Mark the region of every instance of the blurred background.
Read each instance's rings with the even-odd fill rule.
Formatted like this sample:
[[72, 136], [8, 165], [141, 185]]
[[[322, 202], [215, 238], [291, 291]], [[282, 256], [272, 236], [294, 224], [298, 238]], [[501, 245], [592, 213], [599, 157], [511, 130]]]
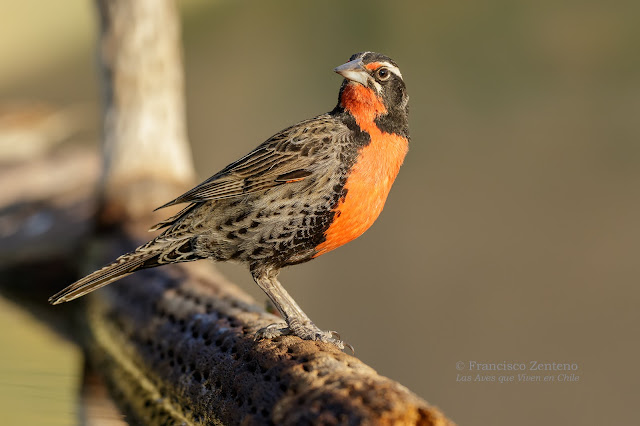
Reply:
[[[320, 328], [336, 330], [357, 349], [356, 355], [383, 375], [393, 378], [440, 408], [458, 424], [502, 425], [567, 424], [632, 424], [637, 418], [638, 385], [640, 272], [640, 26], [638, 1], [385, 1], [224, 1], [180, 1], [183, 24], [188, 126], [198, 177], [203, 180], [284, 127], [334, 108], [341, 79], [331, 71], [355, 52], [369, 50], [384, 52], [399, 63], [411, 97], [411, 148], [379, 221], [360, 239], [313, 262], [284, 270], [281, 281]], [[2, 2], [0, 35], [0, 101], [4, 106], [36, 100], [53, 109], [83, 111], [70, 142], [99, 145], [100, 91], [94, 51], [97, 25], [91, 0]], [[0, 424], [76, 424], [76, 392], [82, 369], [78, 351], [14, 305], [0, 299]], [[469, 363], [534, 362], [576, 363], [578, 381], [546, 383], [461, 382], [459, 375], [477, 375], [468, 369]], [[242, 267], [220, 265], [225, 274], [260, 301], [266, 299]], [[556, 375], [562, 372], [529, 372], [533, 375]]]

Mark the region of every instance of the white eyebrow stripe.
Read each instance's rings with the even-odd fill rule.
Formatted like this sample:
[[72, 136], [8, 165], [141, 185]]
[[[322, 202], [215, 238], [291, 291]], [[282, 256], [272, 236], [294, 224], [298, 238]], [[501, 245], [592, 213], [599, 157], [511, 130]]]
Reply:
[[385, 61], [381, 61], [380, 63], [390, 70], [392, 72], [402, 79], [402, 75], [398, 67], [395, 66], [390, 63]]

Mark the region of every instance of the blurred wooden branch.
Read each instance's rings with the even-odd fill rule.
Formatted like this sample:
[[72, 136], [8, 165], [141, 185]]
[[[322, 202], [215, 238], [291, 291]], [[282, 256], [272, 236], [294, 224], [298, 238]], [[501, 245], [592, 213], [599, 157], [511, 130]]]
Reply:
[[[452, 425], [439, 411], [401, 385], [377, 374], [374, 370], [331, 345], [290, 336], [254, 342], [253, 333], [275, 320], [248, 297], [218, 274], [209, 263], [199, 262], [142, 271], [62, 308], [39, 305], [38, 314], [65, 313], [65, 325], [74, 320], [73, 336], [86, 350], [89, 364], [104, 377], [113, 399], [135, 424], [395, 424]], [[52, 294], [51, 286], [62, 287], [72, 279], [134, 247], [144, 238], [140, 231], [157, 218], [147, 213], [190, 183], [194, 172], [188, 155], [184, 125], [178, 19], [172, 0], [98, 0], [102, 28], [101, 53], [105, 83], [104, 166], [97, 205], [92, 190], [98, 181], [98, 162], [95, 155], [82, 150], [60, 156], [54, 153], [37, 164], [16, 166], [13, 170], [0, 173], [0, 184], [9, 172], [14, 192], [0, 200], [1, 268], [2, 286], [15, 280], [14, 293], [47, 298], [39, 292], [26, 291], [25, 283], [35, 283]], [[32, 266], [52, 262], [64, 266], [63, 273], [47, 275]], [[59, 177], [37, 180], [35, 175]]]
[[173, 0], [97, 0], [101, 31], [99, 45], [99, 53], [104, 94], [102, 195], [105, 205], [114, 216], [111, 220], [117, 220], [148, 215], [149, 210], [162, 204], [175, 195], [178, 189], [184, 189], [193, 183], [194, 173], [186, 131], [183, 78], [179, 17]]
[[80, 253], [93, 235], [93, 221], [96, 211], [95, 191], [99, 173], [99, 157], [91, 148], [63, 147], [51, 151], [45, 156], [26, 162], [6, 164], [0, 169], [0, 186], [3, 190], [0, 194], [0, 292], [31, 310], [38, 318], [60, 330], [68, 330], [72, 305], [59, 310], [51, 309], [46, 300], [51, 293], [77, 278], [81, 260]]
[[77, 132], [83, 128], [82, 123], [87, 121], [85, 110], [78, 105], [61, 109], [43, 102], [35, 101], [20, 100], [11, 102], [5, 101], [0, 102], [0, 164], [16, 161], [24, 161], [36, 158], [40, 155], [46, 153], [49, 149]]

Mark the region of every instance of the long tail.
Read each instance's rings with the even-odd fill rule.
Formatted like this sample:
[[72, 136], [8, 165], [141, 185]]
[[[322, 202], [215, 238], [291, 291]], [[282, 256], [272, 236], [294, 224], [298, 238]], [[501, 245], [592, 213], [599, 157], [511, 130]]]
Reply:
[[152, 242], [140, 247], [136, 250], [118, 257], [114, 262], [94, 272], [70, 285], [48, 299], [50, 303], [54, 305], [73, 300], [129, 275], [138, 270], [145, 269], [170, 263], [185, 262], [200, 259], [193, 252], [191, 248], [191, 239], [168, 242], [166, 241], [162, 244]]

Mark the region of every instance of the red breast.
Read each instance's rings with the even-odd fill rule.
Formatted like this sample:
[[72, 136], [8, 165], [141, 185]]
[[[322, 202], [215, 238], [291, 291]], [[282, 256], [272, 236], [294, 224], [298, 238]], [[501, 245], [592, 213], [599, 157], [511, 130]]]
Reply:
[[408, 149], [408, 139], [402, 136], [381, 131], [375, 122], [375, 118], [387, 112], [381, 100], [373, 90], [356, 83], [350, 83], [343, 90], [341, 104], [355, 119], [361, 130], [367, 132], [370, 137], [370, 143], [360, 149], [356, 162], [349, 172], [345, 185], [347, 194], [334, 209], [335, 213], [334, 220], [325, 233], [326, 240], [316, 247], [316, 257], [349, 242], [363, 234], [375, 221], [383, 209], [387, 196], [403, 162]]

